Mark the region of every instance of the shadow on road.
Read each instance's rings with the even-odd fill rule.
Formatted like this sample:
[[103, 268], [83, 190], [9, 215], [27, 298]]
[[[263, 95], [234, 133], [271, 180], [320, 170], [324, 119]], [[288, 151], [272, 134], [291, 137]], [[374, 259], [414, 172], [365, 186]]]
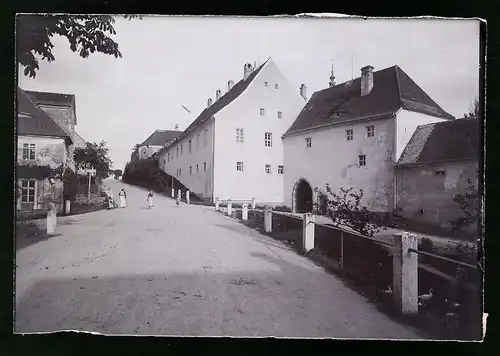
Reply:
[[45, 241], [49, 239], [54, 237], [61, 236], [61, 234], [47, 235], [46, 229], [42, 229], [40, 226], [35, 223], [24, 223], [16, 225], [16, 240], [15, 238], [16, 246], [16, 250], [20, 250], [27, 247], [40, 242]]
[[38, 280], [16, 307], [16, 333], [45, 332], [64, 330], [81, 330], [112, 334], [217, 336], [335, 337], [340, 338], [419, 338], [414, 332], [391, 321], [375, 311], [340, 282], [323, 273], [296, 265], [263, 253], [256, 253], [252, 255], [280, 267], [280, 272], [256, 272], [220, 273], [216, 267], [205, 266], [195, 273], [181, 273], [146, 275], [129, 275], [120, 277], [92, 276], [85, 278]]

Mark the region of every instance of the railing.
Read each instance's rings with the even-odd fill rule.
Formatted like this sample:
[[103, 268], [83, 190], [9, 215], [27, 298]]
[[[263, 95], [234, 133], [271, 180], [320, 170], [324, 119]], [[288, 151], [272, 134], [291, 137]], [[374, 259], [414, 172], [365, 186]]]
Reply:
[[[297, 217], [297, 214], [273, 210], [269, 206], [264, 209], [251, 209], [255, 212], [264, 212], [264, 232], [269, 233], [273, 232], [273, 214], [297, 220], [302, 222], [300, 246], [305, 253], [315, 248], [315, 226], [333, 230], [340, 234], [340, 257], [339, 261], [340, 267], [344, 269], [345, 259], [345, 239], [354, 236], [385, 247], [389, 256], [392, 255], [392, 290], [394, 301], [399, 307], [401, 312], [410, 314], [418, 312], [419, 299], [418, 292], [419, 281], [418, 274], [419, 265], [418, 254], [440, 260], [463, 267], [482, 270], [481, 265], [475, 265], [418, 249], [418, 241], [416, 235], [409, 233], [401, 233], [393, 234], [393, 244], [374, 237], [370, 237], [356, 232], [343, 229], [339, 227], [315, 221], [315, 216], [309, 213]], [[248, 205], [243, 201], [241, 221], [245, 222], [248, 218]], [[227, 215], [232, 216], [231, 205], [236, 201], [227, 200], [228, 204]], [[215, 210], [219, 211], [217, 202]]]

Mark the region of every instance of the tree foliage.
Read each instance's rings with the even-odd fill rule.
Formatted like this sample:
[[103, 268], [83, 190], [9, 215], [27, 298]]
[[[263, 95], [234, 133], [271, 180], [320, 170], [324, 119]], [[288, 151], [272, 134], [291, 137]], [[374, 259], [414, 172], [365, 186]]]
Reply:
[[122, 170], [119, 169], [115, 169], [113, 172], [114, 175], [116, 179], [119, 179], [122, 175], [123, 174]]
[[[108, 15], [18, 15], [17, 20], [16, 32], [17, 44], [17, 62], [25, 69], [23, 74], [34, 78], [39, 68], [38, 58], [52, 62], [56, 59], [52, 51], [54, 47], [52, 40], [53, 36], [58, 35], [67, 38], [71, 50], [78, 53], [82, 58], [86, 58], [91, 54], [97, 52], [114, 56], [115, 58], [122, 57], [116, 42], [109, 36], [117, 34], [113, 26], [115, 21], [113, 17]], [[142, 16], [135, 15], [126, 15], [125, 18], [131, 19]]]
[[74, 151], [74, 156], [75, 164], [78, 169], [89, 169], [94, 168], [97, 172], [97, 176], [101, 178], [105, 178], [109, 176], [112, 166], [112, 162], [109, 156], [109, 148], [105, 146], [108, 144], [104, 141], [101, 141], [99, 144], [94, 142], [88, 142], [84, 148], [76, 148]]
[[72, 202], [74, 202], [75, 201], [78, 190], [78, 179], [75, 173], [70, 168], [66, 168], [64, 171], [63, 176], [63, 196], [64, 200], [68, 200]]
[[479, 100], [476, 98], [469, 109], [469, 112], [464, 114], [464, 118], [479, 118], [480, 114], [480, 109]]
[[371, 212], [364, 206], [362, 206], [361, 202], [364, 194], [361, 188], [358, 193], [354, 188], [340, 188], [340, 194], [334, 193], [328, 184], [326, 185], [327, 197], [327, 215], [331, 218], [334, 225], [340, 227], [346, 227], [366, 236], [372, 236], [376, 233], [384, 229], [385, 228], [380, 226], [380, 220], [378, 216]]
[[460, 229], [465, 228], [473, 224], [478, 222], [479, 214], [479, 196], [477, 186], [473, 183], [471, 179], [467, 179], [467, 186], [464, 194], [454, 194], [453, 201], [459, 205], [461, 210], [463, 214], [463, 217], [450, 221], [454, 229]]

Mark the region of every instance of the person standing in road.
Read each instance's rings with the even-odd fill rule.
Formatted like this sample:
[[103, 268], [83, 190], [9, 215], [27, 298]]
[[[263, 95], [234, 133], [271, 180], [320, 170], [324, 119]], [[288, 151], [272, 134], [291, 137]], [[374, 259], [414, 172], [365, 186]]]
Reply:
[[148, 208], [152, 208], [153, 206], [153, 190], [150, 190], [149, 194], [148, 192], [147, 200], [148, 204]]
[[124, 205], [126, 208], [127, 204], [127, 194], [125, 190], [123, 189], [122, 189], [124, 197]]
[[120, 189], [119, 196], [119, 203], [120, 201], [119, 206], [121, 208], [125, 208], [126, 205], [125, 200], [125, 196], [123, 188], [121, 191]]

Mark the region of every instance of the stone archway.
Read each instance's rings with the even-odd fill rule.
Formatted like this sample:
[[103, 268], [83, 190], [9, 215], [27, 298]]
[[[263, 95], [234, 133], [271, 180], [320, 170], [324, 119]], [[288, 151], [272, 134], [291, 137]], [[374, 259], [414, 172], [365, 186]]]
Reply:
[[292, 201], [292, 211], [296, 213], [304, 213], [313, 211], [313, 191], [311, 186], [307, 180], [302, 178], [296, 182], [294, 186], [292, 196], [293, 194]]

